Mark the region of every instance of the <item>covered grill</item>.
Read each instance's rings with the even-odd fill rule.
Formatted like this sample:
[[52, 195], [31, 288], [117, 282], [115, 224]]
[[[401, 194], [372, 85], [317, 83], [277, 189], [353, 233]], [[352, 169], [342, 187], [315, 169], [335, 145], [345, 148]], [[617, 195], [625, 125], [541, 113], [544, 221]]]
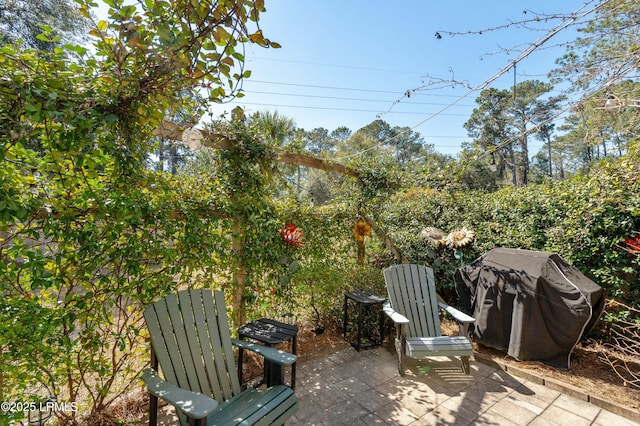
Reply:
[[456, 290], [465, 309], [476, 319], [471, 335], [475, 342], [503, 351], [517, 360], [536, 360], [555, 367], [569, 369], [570, 357], [575, 346], [586, 333], [591, 330], [599, 318], [604, 306], [604, 293], [602, 288], [556, 254], [516, 249], [498, 248], [488, 252], [469, 265], [458, 269], [455, 274]]

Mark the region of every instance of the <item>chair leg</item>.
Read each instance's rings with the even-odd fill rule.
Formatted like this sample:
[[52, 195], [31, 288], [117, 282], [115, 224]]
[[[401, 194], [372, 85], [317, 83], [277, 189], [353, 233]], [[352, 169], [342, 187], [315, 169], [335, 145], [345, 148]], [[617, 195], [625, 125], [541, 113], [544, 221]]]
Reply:
[[[151, 394], [149, 394], [150, 398], [149, 413], [149, 426], [157, 426], [158, 408], [158, 397]], [[150, 363], [152, 368], [157, 372], [158, 370], [158, 361], [155, 352], [152, 346], [151, 351], [151, 361]]]
[[405, 374], [406, 345], [406, 339], [404, 329], [404, 327], [398, 324], [396, 332], [397, 333], [396, 342], [396, 350], [398, 357], [398, 367], [400, 376], [404, 376]]
[[470, 374], [470, 357], [468, 356], [462, 356], [461, 358], [462, 364], [462, 368], [464, 373], [466, 374]]
[[155, 396], [150, 394], [150, 398], [149, 419], [149, 426], [156, 426], [157, 424], [158, 401], [158, 397]]

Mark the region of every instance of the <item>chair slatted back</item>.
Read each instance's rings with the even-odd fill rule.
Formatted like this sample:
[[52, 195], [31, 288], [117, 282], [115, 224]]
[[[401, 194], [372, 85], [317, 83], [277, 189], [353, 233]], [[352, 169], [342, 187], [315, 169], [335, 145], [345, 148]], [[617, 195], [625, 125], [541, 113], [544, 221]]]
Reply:
[[408, 318], [410, 322], [407, 328], [407, 337], [434, 337], [441, 336], [441, 332], [434, 275], [432, 269], [421, 265], [411, 264], [400, 264], [389, 267], [383, 271], [390, 304], [394, 310]]
[[202, 393], [222, 402], [230, 398], [241, 391], [236, 371], [223, 292], [218, 291], [204, 290], [185, 290], [177, 293], [168, 295], [145, 309], [144, 315], [151, 338], [151, 342], [164, 378], [168, 381], [182, 388]]

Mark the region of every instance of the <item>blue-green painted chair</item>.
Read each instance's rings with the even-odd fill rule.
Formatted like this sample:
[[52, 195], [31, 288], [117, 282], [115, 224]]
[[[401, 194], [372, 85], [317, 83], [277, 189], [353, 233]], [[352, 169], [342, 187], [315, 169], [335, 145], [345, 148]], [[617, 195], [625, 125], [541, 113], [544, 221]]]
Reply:
[[[405, 375], [405, 362], [407, 357], [415, 358], [444, 356], [461, 358], [463, 373], [470, 374], [470, 368], [469, 358], [473, 355], [473, 350], [468, 337], [468, 327], [475, 319], [438, 300], [433, 272], [431, 268], [413, 264], [399, 264], [387, 268], [383, 272], [389, 299], [389, 303], [383, 306], [384, 311], [396, 325], [396, 334], [395, 343], [398, 356], [398, 367], [400, 375]], [[459, 324], [459, 336], [442, 336], [439, 315], [439, 308], [451, 314]]]
[[151, 396], [149, 425], [157, 424], [158, 397], [175, 406], [182, 425], [190, 424], [203, 425], [281, 425], [298, 410], [298, 403], [292, 388], [279, 384], [262, 390], [252, 388], [242, 391], [238, 377], [232, 345], [259, 353], [272, 363], [289, 365], [295, 361], [295, 355], [253, 343], [231, 338], [223, 293], [219, 291], [203, 290], [186, 290], [165, 297], [146, 308], [144, 316], [151, 337], [152, 353], [152, 368], [146, 369], [141, 378], [145, 383]]

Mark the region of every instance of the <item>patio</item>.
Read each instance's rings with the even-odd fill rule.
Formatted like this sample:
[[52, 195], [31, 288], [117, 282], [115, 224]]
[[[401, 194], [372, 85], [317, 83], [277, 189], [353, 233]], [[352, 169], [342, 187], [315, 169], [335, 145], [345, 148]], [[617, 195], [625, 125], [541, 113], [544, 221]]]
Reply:
[[[531, 381], [512, 376], [498, 367], [474, 359], [471, 363], [471, 375], [463, 375], [458, 362], [443, 358], [416, 361], [410, 360], [410, 370], [404, 378], [397, 373], [395, 356], [386, 346], [359, 352], [346, 346], [334, 353], [300, 360], [298, 364], [296, 389], [301, 410], [286, 424], [291, 425], [467, 425], [474, 424], [497, 425], [640, 425], [636, 422], [583, 400]], [[176, 425], [176, 419], [165, 406], [158, 424], [165, 425]]]

